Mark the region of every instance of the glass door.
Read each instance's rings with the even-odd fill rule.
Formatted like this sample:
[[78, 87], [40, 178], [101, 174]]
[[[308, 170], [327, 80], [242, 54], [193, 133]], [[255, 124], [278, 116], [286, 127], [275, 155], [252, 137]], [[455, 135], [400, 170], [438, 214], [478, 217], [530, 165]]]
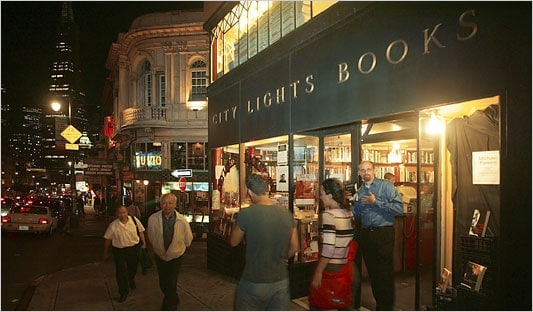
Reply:
[[319, 181], [319, 137], [310, 135], [294, 135], [292, 147], [292, 167], [293, 210], [295, 219], [298, 224], [300, 252], [294, 261], [307, 262], [318, 260], [318, 215], [319, 201], [318, 191]]
[[[375, 173], [377, 178], [390, 180], [395, 186], [403, 201], [403, 214], [395, 217], [395, 231], [394, 252], [393, 250], [396, 292], [395, 309], [404, 310], [415, 310], [417, 293], [416, 289], [417, 279], [417, 254], [418, 250], [417, 241], [419, 234], [417, 224], [417, 192], [419, 171], [418, 156], [418, 142], [417, 138], [418, 120], [416, 113], [408, 113], [399, 115], [380, 118], [363, 122], [361, 129], [361, 159], [371, 161], [374, 165]], [[362, 265], [362, 272], [363, 281], [362, 292], [371, 292], [370, 286], [364, 284], [368, 282], [364, 279], [368, 275], [366, 271], [366, 265]], [[367, 301], [368, 294], [362, 294], [361, 305], [372, 309], [375, 303]]]
[[325, 178], [337, 178], [343, 182], [348, 190], [350, 189], [354, 192], [357, 182], [352, 175], [354, 171], [353, 160], [357, 155], [353, 152], [354, 131], [358, 129], [355, 124], [350, 126], [322, 130], [294, 135], [292, 145], [293, 149], [292, 158], [293, 198], [293, 204], [294, 214], [300, 225], [300, 240], [302, 252], [299, 256], [299, 261], [313, 261], [318, 259], [318, 216], [321, 206], [319, 199], [319, 185]]
[[329, 135], [324, 137], [324, 178], [337, 178], [346, 184], [348, 184], [352, 179], [352, 146], [351, 141], [352, 135], [349, 133], [339, 134]]

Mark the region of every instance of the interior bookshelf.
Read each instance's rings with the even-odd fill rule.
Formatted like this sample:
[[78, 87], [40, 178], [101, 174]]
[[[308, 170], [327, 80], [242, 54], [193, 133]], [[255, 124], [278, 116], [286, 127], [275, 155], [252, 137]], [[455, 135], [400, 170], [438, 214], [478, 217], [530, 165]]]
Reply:
[[[380, 148], [367, 148], [363, 145], [362, 159], [371, 161], [375, 164], [376, 170], [376, 176], [382, 179], [387, 172], [394, 174], [396, 178], [396, 182], [407, 183], [417, 183], [417, 161], [418, 157], [416, 149], [408, 149], [394, 148], [392, 143], [379, 144]], [[420, 175], [421, 183], [434, 183], [434, 152], [429, 150], [427, 151], [421, 151], [420, 159], [422, 168]]]
[[350, 145], [345, 145], [341, 146], [325, 146], [325, 178], [337, 178], [343, 181], [349, 181], [352, 175], [351, 170], [351, 155], [352, 151]]

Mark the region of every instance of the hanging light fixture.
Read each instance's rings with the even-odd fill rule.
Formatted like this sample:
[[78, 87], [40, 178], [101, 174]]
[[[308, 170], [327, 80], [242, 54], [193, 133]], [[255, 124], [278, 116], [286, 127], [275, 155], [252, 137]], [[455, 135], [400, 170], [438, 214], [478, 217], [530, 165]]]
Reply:
[[426, 133], [435, 135], [436, 134], [442, 134], [444, 131], [444, 122], [442, 118], [437, 116], [437, 114], [433, 111], [432, 110], [431, 115], [431, 116], [426, 126]]

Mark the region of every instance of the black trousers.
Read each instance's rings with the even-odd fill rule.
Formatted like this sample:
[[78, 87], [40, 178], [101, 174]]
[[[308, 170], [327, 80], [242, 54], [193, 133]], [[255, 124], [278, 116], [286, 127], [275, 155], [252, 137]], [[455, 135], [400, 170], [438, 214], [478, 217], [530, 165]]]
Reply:
[[394, 258], [393, 254], [394, 244], [394, 229], [391, 225], [387, 227], [380, 227], [372, 229], [362, 229], [361, 234], [361, 249], [368, 272], [371, 282], [372, 290], [376, 303], [376, 310], [393, 310], [394, 306], [395, 291], [394, 278]]
[[112, 247], [114, 248], [112, 249], [115, 263], [116, 273], [116, 279], [119, 289], [119, 295], [128, 295], [129, 287], [134, 280], [137, 270], [139, 255], [139, 245], [129, 247], [121, 248]]
[[159, 280], [159, 284], [160, 288], [164, 295], [161, 310], [176, 310], [179, 303], [179, 297], [177, 293], [177, 283], [179, 271], [181, 264], [181, 257], [177, 258], [167, 261], [162, 260], [156, 254], [155, 260], [158, 272]]

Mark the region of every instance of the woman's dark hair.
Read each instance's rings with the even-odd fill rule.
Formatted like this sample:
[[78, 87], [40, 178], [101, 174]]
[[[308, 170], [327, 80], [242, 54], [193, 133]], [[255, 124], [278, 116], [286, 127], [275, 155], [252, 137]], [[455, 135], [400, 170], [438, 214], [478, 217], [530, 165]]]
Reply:
[[345, 209], [349, 209], [348, 201], [345, 199], [344, 194], [344, 186], [342, 182], [338, 179], [334, 178], [328, 178], [322, 182], [322, 186], [326, 194], [331, 194], [333, 199], [337, 202], [338, 202], [341, 207]]

